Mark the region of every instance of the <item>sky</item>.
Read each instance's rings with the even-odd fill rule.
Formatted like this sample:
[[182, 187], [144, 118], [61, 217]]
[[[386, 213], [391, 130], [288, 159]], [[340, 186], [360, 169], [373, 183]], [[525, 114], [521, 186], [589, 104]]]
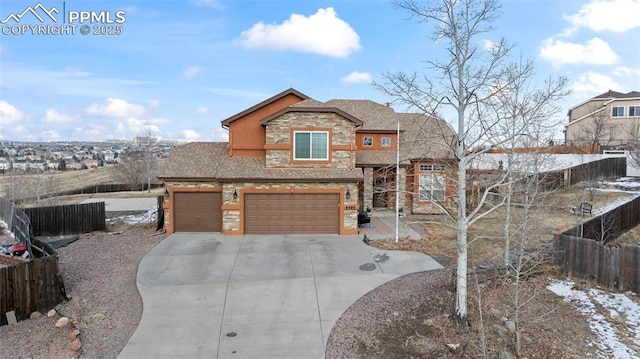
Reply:
[[[443, 58], [443, 47], [429, 39], [431, 24], [409, 20], [407, 13], [386, 0], [336, 0], [332, 1], [238, 0], [102, 0], [1, 0], [0, 9], [0, 141], [100, 141], [108, 139], [126, 139], [147, 134], [166, 140], [193, 141], [227, 141], [226, 132], [221, 126], [221, 121], [291, 87], [319, 101], [334, 99], [368, 99], [382, 104], [392, 100], [371, 85], [385, 73], [425, 71], [425, 61]], [[507, 0], [502, 3], [501, 16], [494, 24], [495, 30], [478, 39], [478, 47], [498, 41], [502, 37], [516, 43], [515, 55], [535, 60], [537, 82], [549, 76], [566, 76], [573, 92], [561, 104], [560, 118], [565, 121], [568, 108], [609, 90], [623, 92], [640, 91], [640, 0]]]

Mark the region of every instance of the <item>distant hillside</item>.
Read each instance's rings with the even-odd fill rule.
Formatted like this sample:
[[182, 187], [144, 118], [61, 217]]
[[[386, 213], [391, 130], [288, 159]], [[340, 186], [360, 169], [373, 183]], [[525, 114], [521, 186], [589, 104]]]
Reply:
[[9, 199], [27, 199], [44, 198], [67, 193], [94, 186], [105, 185], [124, 184], [124, 182], [114, 166], [107, 166], [84, 170], [75, 170], [59, 172], [48, 172], [37, 174], [16, 174], [18, 173], [0, 175], [0, 196]]

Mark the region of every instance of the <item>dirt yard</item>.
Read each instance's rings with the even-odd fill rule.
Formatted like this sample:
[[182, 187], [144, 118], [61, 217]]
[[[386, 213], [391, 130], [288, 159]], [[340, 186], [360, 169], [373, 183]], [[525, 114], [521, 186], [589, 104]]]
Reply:
[[[594, 343], [602, 343], [602, 338], [593, 332], [593, 319], [597, 317], [613, 328], [608, 335], [619, 334], [628, 345], [623, 357], [640, 358], [640, 337], [632, 334], [639, 329], [638, 324], [601, 306], [596, 306], [597, 313], [589, 316], [580, 314], [575, 303], [569, 303], [547, 289], [551, 278], [562, 278], [549, 263], [540, 265], [535, 276], [528, 278], [516, 292], [513, 280], [504, 276], [486, 282], [482, 273], [477, 277], [471, 272], [469, 279], [468, 306], [471, 326], [468, 330], [455, 327], [449, 322], [453, 311], [454, 289], [451, 270], [455, 266], [456, 250], [455, 231], [443, 216], [414, 216], [408, 218], [424, 237], [421, 241], [403, 239], [396, 243], [392, 241], [370, 241], [370, 245], [385, 249], [398, 249], [419, 251], [431, 255], [447, 268], [441, 271], [411, 274], [386, 284], [367, 294], [351, 306], [334, 326], [327, 350], [327, 358], [495, 358], [514, 358], [514, 344], [516, 335], [512, 328], [514, 320], [514, 298], [517, 292], [521, 305], [518, 316], [523, 358], [551, 358], [620, 357], [618, 353], [609, 349], [598, 348]], [[584, 190], [575, 188], [548, 194], [535, 209], [535, 217], [529, 225], [535, 229], [523, 244], [515, 236], [512, 245], [522, 245], [530, 252], [548, 253], [554, 235], [578, 224], [581, 218], [571, 213], [571, 206], [587, 201], [592, 203], [596, 214], [613, 203], [632, 198], [637, 194], [620, 192], [594, 191], [592, 197]], [[477, 222], [469, 230], [469, 263], [501, 262], [505, 211], [500, 209]], [[640, 233], [637, 228], [618, 241], [639, 244]], [[640, 301], [637, 295], [629, 292], [624, 294], [637, 305]], [[589, 290], [590, 283], [578, 281], [577, 289]], [[522, 217], [522, 211], [516, 210], [512, 214], [515, 219]]]

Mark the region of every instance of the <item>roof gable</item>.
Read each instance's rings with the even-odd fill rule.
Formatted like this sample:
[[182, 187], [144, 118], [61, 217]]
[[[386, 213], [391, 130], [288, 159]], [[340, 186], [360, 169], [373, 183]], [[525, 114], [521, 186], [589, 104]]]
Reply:
[[294, 112], [336, 113], [337, 114], [352, 122], [358, 126], [362, 126], [363, 122], [359, 119], [335, 107], [323, 106], [304, 107], [302, 106], [290, 106], [267, 117], [260, 121], [261, 125], [266, 125], [270, 121], [284, 114]]
[[640, 98], [640, 92], [636, 91], [631, 91], [625, 94], [625, 93], [616, 92], [616, 91], [609, 90], [609, 91], [594, 97], [593, 99], [617, 99], [636, 98]]
[[306, 95], [292, 88], [290, 88], [263, 101], [249, 108], [226, 119], [221, 122], [223, 126], [228, 126], [232, 122], [249, 114], [263, 107], [279, 100], [285, 97], [290, 95], [294, 95], [298, 97], [302, 100], [306, 100], [310, 98]]

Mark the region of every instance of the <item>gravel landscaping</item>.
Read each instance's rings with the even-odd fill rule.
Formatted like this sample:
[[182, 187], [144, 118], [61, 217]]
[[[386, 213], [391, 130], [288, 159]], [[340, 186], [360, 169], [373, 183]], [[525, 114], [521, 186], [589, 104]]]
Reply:
[[[55, 317], [48, 318], [45, 313], [41, 318], [22, 321], [15, 325], [0, 327], [0, 354], [4, 358], [116, 358], [135, 330], [142, 315], [142, 302], [136, 287], [136, 275], [138, 263], [146, 253], [163, 239], [165, 235], [157, 235], [154, 228], [135, 226], [111, 226], [108, 232], [97, 232], [81, 235], [79, 240], [58, 250], [60, 258], [60, 268], [63, 274], [66, 290], [70, 300], [59, 306]], [[81, 348], [77, 351], [71, 350], [73, 329], [79, 329]], [[68, 317], [71, 322], [62, 328], [55, 328], [55, 324], [63, 316]], [[60, 238], [43, 238], [50, 241]]]

